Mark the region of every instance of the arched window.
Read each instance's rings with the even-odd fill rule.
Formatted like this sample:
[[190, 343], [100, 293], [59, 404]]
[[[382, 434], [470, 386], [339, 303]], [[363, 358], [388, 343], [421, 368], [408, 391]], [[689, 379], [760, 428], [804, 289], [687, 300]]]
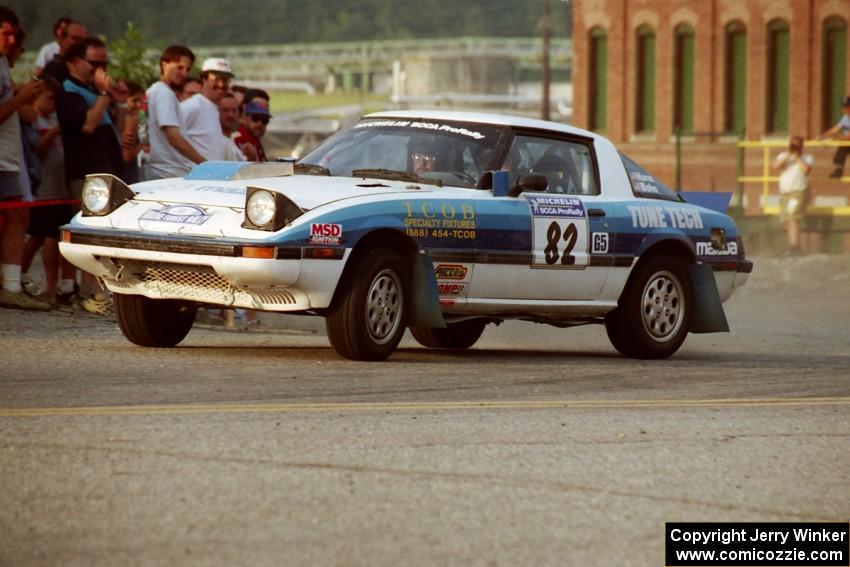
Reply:
[[744, 131], [746, 120], [746, 100], [747, 60], [746, 27], [740, 22], [730, 22], [725, 29], [724, 62], [724, 131], [732, 133], [740, 134]]
[[636, 119], [635, 128], [637, 132], [655, 131], [655, 34], [649, 26], [642, 26], [637, 30], [636, 39], [637, 70], [636, 93]]
[[774, 20], [768, 24], [767, 33], [768, 60], [767, 79], [766, 104], [767, 115], [766, 128], [767, 133], [786, 133], [788, 129], [789, 85], [790, 34], [788, 23], [783, 20]]
[[604, 132], [607, 126], [607, 35], [604, 29], [594, 28], [590, 34], [589, 65], [590, 69], [589, 84], [589, 130]]
[[823, 111], [822, 124], [822, 130], [826, 130], [837, 123], [842, 115], [841, 101], [845, 95], [847, 60], [847, 23], [839, 17], [831, 17], [824, 22], [822, 39], [823, 43], [822, 94], [822, 107]]
[[674, 33], [674, 128], [689, 131], [693, 131], [694, 103], [694, 29], [688, 25], [683, 24], [676, 27]]

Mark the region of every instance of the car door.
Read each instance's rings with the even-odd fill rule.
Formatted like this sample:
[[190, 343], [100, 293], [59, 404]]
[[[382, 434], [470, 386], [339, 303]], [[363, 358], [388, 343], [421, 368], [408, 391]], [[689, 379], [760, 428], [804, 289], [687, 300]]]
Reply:
[[488, 261], [476, 264], [470, 295], [483, 298], [538, 300], [593, 300], [599, 296], [610, 270], [610, 263], [594, 261], [594, 255], [607, 255], [613, 247], [613, 233], [607, 229], [607, 220], [613, 217], [613, 208], [602, 199], [599, 189], [599, 178], [591, 140], [520, 132], [515, 135], [505, 163], [511, 174], [510, 184], [514, 184], [523, 175], [534, 174], [547, 176], [547, 187], [545, 192], [524, 192], [517, 196], [495, 197], [482, 218], [482, 226], [502, 227], [485, 240], [479, 239], [478, 257]]

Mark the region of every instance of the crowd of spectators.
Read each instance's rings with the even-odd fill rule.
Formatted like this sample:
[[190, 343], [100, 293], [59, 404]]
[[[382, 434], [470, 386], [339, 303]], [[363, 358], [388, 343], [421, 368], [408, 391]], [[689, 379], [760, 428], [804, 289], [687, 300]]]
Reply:
[[[77, 212], [85, 175], [109, 172], [129, 184], [144, 180], [183, 176], [197, 164], [208, 160], [245, 161], [266, 161], [262, 140], [270, 119], [269, 96], [265, 91], [232, 84], [235, 77], [227, 59], [211, 58], [201, 62], [199, 76], [192, 77], [195, 55], [187, 46], [171, 45], [162, 52], [159, 62], [159, 80], [151, 85], [141, 85], [110, 75], [108, 45], [90, 33], [86, 25], [67, 17], [58, 18], [52, 30], [56, 40], [40, 48], [33, 79], [15, 85], [10, 72], [24, 50], [26, 35], [14, 10], [0, 5], [0, 264], [2, 268], [0, 306], [45, 311], [61, 305], [101, 314], [107, 313], [111, 302], [93, 279], [84, 277], [59, 255], [59, 228]], [[26, 275], [39, 249], [44, 266], [44, 285], [30, 284]]]

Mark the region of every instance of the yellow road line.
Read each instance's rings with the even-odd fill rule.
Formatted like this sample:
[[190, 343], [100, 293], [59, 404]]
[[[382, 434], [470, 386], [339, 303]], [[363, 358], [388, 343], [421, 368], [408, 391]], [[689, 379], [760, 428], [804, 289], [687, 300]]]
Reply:
[[33, 408], [0, 408], [0, 417], [114, 416], [131, 415], [197, 414], [218, 413], [290, 413], [377, 412], [416, 412], [466, 410], [510, 410], [652, 408], [705, 407], [724, 407], [850, 405], [850, 397], [812, 397], [808, 398], [688, 399], [626, 400], [483, 401], [455, 402], [403, 402], [347, 403], [215, 404], [195, 404]]

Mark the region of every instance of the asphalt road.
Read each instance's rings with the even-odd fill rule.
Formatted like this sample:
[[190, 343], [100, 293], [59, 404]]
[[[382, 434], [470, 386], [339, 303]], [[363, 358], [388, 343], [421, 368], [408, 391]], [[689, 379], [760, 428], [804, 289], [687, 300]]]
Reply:
[[[758, 259], [751, 283], [726, 304], [731, 334], [691, 335], [675, 358], [654, 363], [623, 359], [610, 347], [601, 326], [565, 330], [512, 322], [487, 331], [475, 349], [462, 353], [427, 351], [408, 339], [386, 363], [356, 363], [338, 359], [322, 336], [309, 329], [236, 332], [197, 327], [178, 349], [142, 349], [125, 342], [113, 321], [95, 316], [0, 311], [0, 565], [663, 565], [665, 521], [848, 521], [850, 517], [850, 257], [817, 257], [779, 261]], [[277, 327], [270, 318], [259, 327]]]

